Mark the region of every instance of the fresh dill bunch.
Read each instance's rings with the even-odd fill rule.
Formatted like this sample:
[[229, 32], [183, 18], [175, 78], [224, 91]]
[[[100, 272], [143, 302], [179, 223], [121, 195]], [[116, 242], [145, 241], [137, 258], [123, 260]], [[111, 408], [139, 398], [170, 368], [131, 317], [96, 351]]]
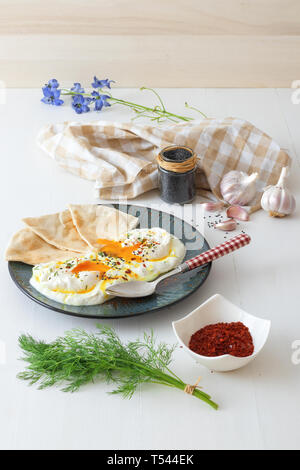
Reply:
[[[124, 345], [113, 328], [102, 325], [97, 325], [98, 331], [93, 334], [80, 329], [74, 329], [50, 343], [34, 339], [32, 336], [23, 334], [19, 338], [19, 345], [24, 353], [23, 360], [28, 363], [25, 371], [18, 374], [18, 378], [29, 381], [30, 385], [38, 383], [40, 389], [55, 386], [61, 386], [64, 392], [73, 392], [83, 385], [101, 379], [108, 383], [112, 383], [115, 387], [111, 394], [120, 394], [125, 398], [131, 398], [139, 385], [145, 383], [161, 384], [185, 391], [187, 385], [173, 372], [169, 368], [175, 346], [171, 346], [164, 343], [156, 343], [153, 333], [144, 333], [143, 340], [131, 341]], [[209, 395], [194, 387], [192, 394], [217, 410], [218, 405], [211, 400]]]

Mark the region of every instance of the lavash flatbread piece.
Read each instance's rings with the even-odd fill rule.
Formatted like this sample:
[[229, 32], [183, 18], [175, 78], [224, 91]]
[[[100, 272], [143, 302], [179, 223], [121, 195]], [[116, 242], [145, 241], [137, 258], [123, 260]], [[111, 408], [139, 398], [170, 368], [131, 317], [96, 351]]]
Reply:
[[28, 227], [40, 237], [50, 244], [61, 250], [68, 250], [80, 253], [84, 253], [90, 250], [89, 246], [80, 236], [73, 222], [72, 215], [68, 209], [59, 213], [45, 215], [38, 217], [30, 217], [22, 219], [26, 226]]
[[48, 243], [37, 235], [29, 228], [23, 228], [14, 234], [6, 251], [5, 255], [6, 261], [19, 261], [31, 265], [33, 265], [45, 262], [56, 261], [65, 261], [71, 258], [77, 257], [78, 253], [66, 250], [61, 250]]
[[52, 214], [39, 217], [31, 217], [23, 219], [27, 227], [18, 231], [12, 238], [5, 254], [7, 261], [18, 261], [33, 265], [46, 262], [55, 261], [64, 261], [71, 258], [77, 257], [81, 254], [94, 249], [98, 249], [102, 246], [97, 243], [98, 238], [109, 239], [116, 239], [123, 233], [137, 226], [139, 219], [110, 207], [91, 204], [88, 205], [70, 205], [70, 210], [66, 210], [60, 213]]
[[69, 208], [72, 215], [74, 225], [82, 238], [91, 248], [99, 249], [100, 244], [96, 242], [99, 238], [112, 240], [117, 239], [124, 233], [135, 228], [138, 224], [138, 218], [131, 215], [107, 206], [94, 204], [78, 205], [70, 204]]

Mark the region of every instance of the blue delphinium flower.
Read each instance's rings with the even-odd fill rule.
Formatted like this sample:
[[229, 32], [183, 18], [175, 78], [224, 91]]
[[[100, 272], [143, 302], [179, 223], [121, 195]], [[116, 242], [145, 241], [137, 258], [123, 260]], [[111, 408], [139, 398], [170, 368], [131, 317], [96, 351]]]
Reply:
[[57, 80], [56, 79], [53, 79], [49, 80], [47, 84], [44, 86], [50, 89], [57, 89], [59, 86], [59, 84]]
[[[90, 103], [94, 103], [94, 111], [101, 111], [103, 107], [110, 107], [111, 105], [108, 100], [112, 97], [101, 93], [102, 88], [106, 87], [110, 89], [110, 84], [115, 81], [107, 79], [99, 80], [95, 75], [93, 84], [91, 85], [99, 90], [95, 90], [91, 93], [91, 97], [86, 97], [82, 95], [85, 93], [84, 89], [79, 82], [75, 82], [70, 91], [74, 93], [72, 97], [72, 107], [78, 114], [85, 113], [90, 111]], [[44, 103], [59, 106], [65, 102], [60, 99], [61, 92], [58, 81], [55, 79], [50, 79], [42, 89], [44, 97], [40, 100]], [[68, 92], [64, 94], [70, 94]]]
[[94, 91], [90, 94], [93, 96], [93, 101], [95, 105], [94, 107], [95, 111], [101, 111], [103, 107], [110, 107], [111, 105], [107, 100], [111, 97], [108, 95], [100, 94], [96, 91]]
[[102, 88], [106, 87], [110, 89], [111, 88], [110, 83], [116, 83], [112, 80], [107, 79], [99, 80], [95, 75], [94, 77], [94, 82], [91, 84], [93, 88]]
[[72, 86], [71, 91], [78, 93], [83, 93], [85, 92], [83, 88], [82, 88], [80, 83], [76, 82], [75, 81], [73, 88]]
[[91, 99], [90, 98], [86, 98], [79, 94], [78, 95], [74, 95], [72, 98], [72, 108], [79, 114], [89, 112], [90, 110], [89, 106], [88, 106], [91, 101]]
[[60, 99], [61, 90], [55, 89], [57, 88], [52, 88], [52, 89], [47, 86], [46, 86], [42, 89], [44, 96], [41, 100], [43, 102], [47, 104], [58, 106], [62, 105], [64, 102], [64, 101]]

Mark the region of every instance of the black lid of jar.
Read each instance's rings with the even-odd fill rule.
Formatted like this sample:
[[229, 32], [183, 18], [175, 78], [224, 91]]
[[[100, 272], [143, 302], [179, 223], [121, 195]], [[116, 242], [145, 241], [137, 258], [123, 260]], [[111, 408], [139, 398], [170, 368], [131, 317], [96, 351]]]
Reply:
[[162, 151], [161, 152], [160, 154], [163, 160], [169, 162], [183, 162], [192, 157], [194, 152], [190, 149], [188, 147], [176, 146], [171, 146], [173, 147], [168, 147]]

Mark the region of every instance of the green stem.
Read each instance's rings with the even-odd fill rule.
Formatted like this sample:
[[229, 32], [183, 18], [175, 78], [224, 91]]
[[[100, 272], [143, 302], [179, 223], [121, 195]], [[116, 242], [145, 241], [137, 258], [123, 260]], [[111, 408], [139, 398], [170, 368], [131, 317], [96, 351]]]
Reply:
[[145, 87], [141, 87], [140, 89], [141, 91], [146, 90], [148, 90], [154, 93], [158, 99], [161, 104], [163, 111], [166, 111], [165, 108], [164, 104], [160, 96], [154, 89]]
[[[209, 405], [216, 410], [218, 409], [218, 405], [213, 401], [211, 400], [210, 396], [198, 389], [194, 389], [192, 395], [201, 400], [205, 402]], [[184, 391], [187, 384], [181, 382], [176, 381], [175, 384], [172, 380], [171, 386], [178, 388], [180, 390]], [[166, 383], [161, 384], [166, 385], [170, 384], [171, 383], [167, 380], [172, 377], [168, 376], [168, 375], [169, 374], [165, 374]]]
[[110, 99], [117, 103], [130, 107], [134, 109], [137, 109], [149, 112], [155, 113], [162, 117], [172, 117], [183, 121], [188, 122], [193, 120], [194, 119], [186, 116], [181, 116], [174, 113], [169, 112], [165, 110], [154, 109], [152, 108], [141, 105], [128, 101], [112, 97]]
[[[136, 367], [141, 368], [149, 372], [149, 375], [156, 375], [159, 383], [163, 385], [167, 385], [172, 386], [181, 390], [184, 391], [187, 384], [180, 379], [176, 379], [170, 375], [160, 370], [156, 370], [147, 367], [141, 364], [135, 364]], [[217, 410], [219, 405], [212, 401], [209, 395], [198, 389], [194, 389], [193, 395], [197, 398], [202, 400], [208, 404], [212, 407]], [[124, 369], [123, 365], [120, 370]], [[120, 362], [128, 362], [122, 360]], [[129, 364], [132, 361], [128, 361]]]
[[[159, 95], [153, 90], [149, 88], [144, 87], [141, 89], [151, 90], [158, 98], [161, 104], [162, 108], [157, 107], [153, 108], [142, 105], [128, 101], [113, 97], [109, 92], [104, 92], [98, 89], [99, 93], [107, 94], [111, 97], [108, 99], [114, 102], [114, 104], [120, 104], [124, 106], [129, 107], [138, 113], [149, 112], [153, 114], [154, 121], [156, 119], [166, 118], [174, 122], [178, 122], [175, 120], [180, 120], [186, 122], [192, 121], [194, 119], [187, 116], [183, 116], [173, 113], [167, 111]], [[80, 94], [63, 88], [61, 95], [66, 96], [74, 96]], [[83, 96], [88, 97], [92, 97], [91, 93], [79, 93]], [[147, 117], [151, 119], [151, 116], [147, 116]]]
[[61, 95], [66, 96], [76, 95], [80, 94], [80, 95], [88, 97], [92, 97], [91, 93], [80, 93], [74, 92], [70, 90], [66, 89], [62, 89], [62, 91], [66, 91], [66, 93], [61, 93]]
[[199, 113], [205, 118], [207, 119], [207, 116], [201, 111], [197, 108], [192, 106], [189, 106], [187, 102], [185, 102], [185, 107], [189, 109], [193, 110]]

